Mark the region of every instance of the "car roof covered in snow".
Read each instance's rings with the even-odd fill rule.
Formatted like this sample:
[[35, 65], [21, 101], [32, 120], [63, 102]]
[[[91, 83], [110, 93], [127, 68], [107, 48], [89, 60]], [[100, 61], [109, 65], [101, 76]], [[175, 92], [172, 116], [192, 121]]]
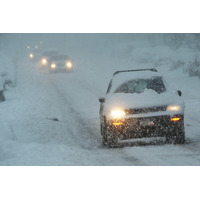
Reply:
[[130, 70], [126, 70], [124, 71], [120, 71], [117, 73], [115, 72], [112, 79], [110, 83], [110, 90], [109, 87], [107, 93], [115, 91], [117, 88], [119, 86], [126, 82], [131, 80], [142, 79], [150, 79], [156, 77], [163, 77], [161, 76], [163, 75], [156, 71], [146, 70], [134, 70], [136, 71]]
[[57, 56], [53, 56], [49, 59], [52, 61], [66, 60], [70, 58], [69, 57], [68, 55], [55, 55]]
[[149, 68], [145, 69], [141, 69], [127, 70], [117, 71], [112, 75], [115, 76], [117, 74], [127, 72], [136, 72], [141, 71], [139, 72], [144, 71], [149, 71], [156, 72], [158, 71], [154, 68]]

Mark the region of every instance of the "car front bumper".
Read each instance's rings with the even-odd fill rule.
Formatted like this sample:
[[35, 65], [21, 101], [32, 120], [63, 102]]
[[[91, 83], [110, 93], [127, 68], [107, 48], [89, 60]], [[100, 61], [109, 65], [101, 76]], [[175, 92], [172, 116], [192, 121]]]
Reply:
[[[172, 117], [178, 117], [181, 119], [177, 121], [171, 121], [172, 116], [159, 116], [149, 117], [133, 118], [129, 118], [122, 121], [124, 122], [117, 120], [111, 120], [107, 121], [107, 130], [110, 131], [116, 135], [121, 139], [141, 138], [146, 137], [161, 137], [169, 135], [174, 135], [174, 137], [177, 133], [177, 128], [182, 127], [183, 127], [184, 123], [184, 116], [182, 115], [177, 115]], [[121, 123], [118, 125], [114, 125], [114, 123]]]

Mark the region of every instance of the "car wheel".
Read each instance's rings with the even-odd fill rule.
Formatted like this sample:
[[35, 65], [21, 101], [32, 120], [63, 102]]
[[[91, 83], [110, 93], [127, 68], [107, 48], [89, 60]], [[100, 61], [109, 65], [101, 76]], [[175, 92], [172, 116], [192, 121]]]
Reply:
[[177, 134], [174, 139], [175, 144], [184, 144], [185, 142], [185, 134], [184, 127], [183, 129], [179, 129], [177, 132]]
[[107, 146], [108, 145], [108, 141], [106, 136], [104, 135], [102, 135], [102, 144], [103, 146]]
[[174, 128], [169, 132], [171, 132], [169, 136], [168, 134], [166, 137], [166, 142], [169, 143], [180, 144], [184, 144], [185, 142], [185, 136], [184, 123], [181, 123], [178, 127]]
[[101, 130], [102, 142], [103, 146], [106, 146], [107, 144], [107, 138], [105, 134], [105, 129], [101, 124], [101, 128], [100, 126]]
[[105, 135], [105, 139], [108, 147], [110, 148], [114, 148], [118, 147], [118, 139], [116, 135], [113, 131], [110, 130], [106, 130]]

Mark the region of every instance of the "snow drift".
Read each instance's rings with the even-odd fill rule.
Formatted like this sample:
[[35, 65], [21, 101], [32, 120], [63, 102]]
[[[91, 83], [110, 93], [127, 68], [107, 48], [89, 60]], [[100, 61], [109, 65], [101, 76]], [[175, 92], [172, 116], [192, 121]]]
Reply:
[[4, 85], [15, 86], [16, 84], [16, 75], [17, 69], [16, 69], [17, 67], [15, 63], [13, 62], [11, 58], [6, 55], [2, 53], [0, 53], [0, 75], [2, 78], [4, 82]]

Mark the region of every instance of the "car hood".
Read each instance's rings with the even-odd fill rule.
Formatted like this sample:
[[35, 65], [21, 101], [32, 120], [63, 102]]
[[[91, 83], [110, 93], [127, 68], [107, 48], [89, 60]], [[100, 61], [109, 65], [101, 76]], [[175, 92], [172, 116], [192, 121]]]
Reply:
[[139, 94], [116, 93], [109, 95], [106, 96], [106, 98], [104, 106], [104, 110], [105, 112], [109, 112], [114, 108], [130, 109], [133, 108], [146, 108], [160, 106], [176, 105], [180, 105], [184, 110], [184, 102], [180, 96], [175, 92], [166, 92], [159, 94], [152, 90], [148, 90], [143, 93]]

